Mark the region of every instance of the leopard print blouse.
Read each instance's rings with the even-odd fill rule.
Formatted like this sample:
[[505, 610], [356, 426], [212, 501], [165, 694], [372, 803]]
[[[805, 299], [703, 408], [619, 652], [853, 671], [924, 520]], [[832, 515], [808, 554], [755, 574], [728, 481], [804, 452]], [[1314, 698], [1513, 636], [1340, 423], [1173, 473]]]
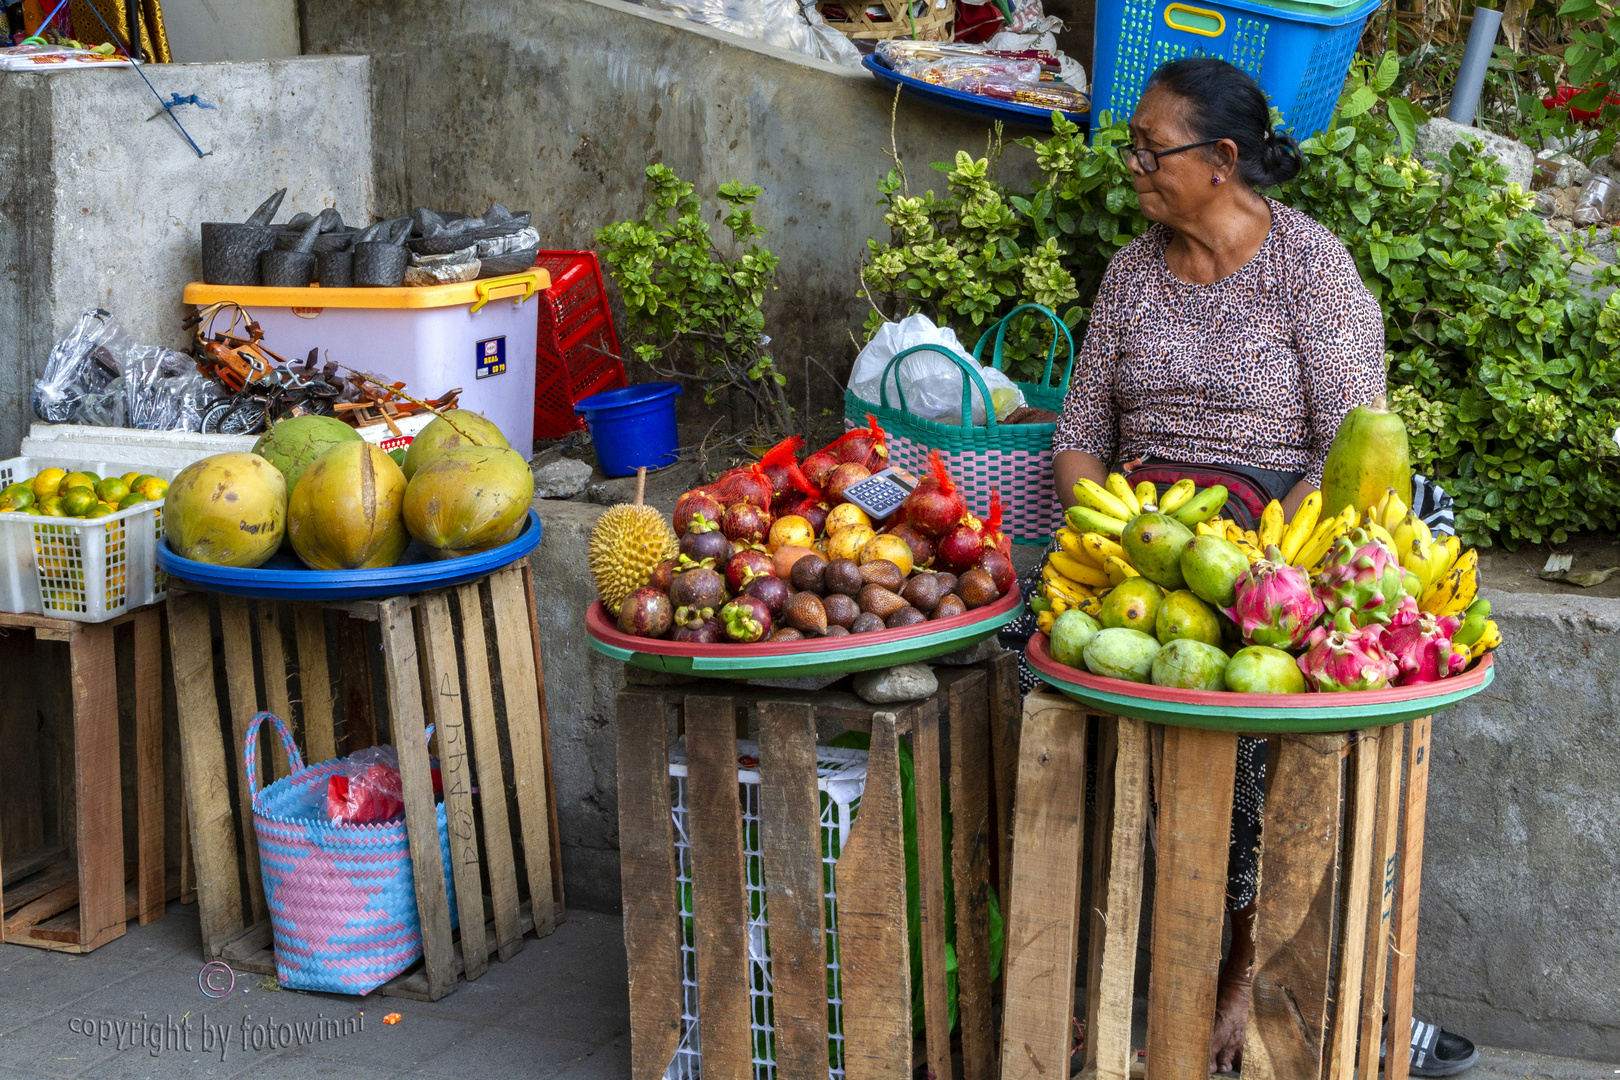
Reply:
[[1174, 233], [1160, 223], [1124, 247], [1114, 258], [1102, 281], [1054, 439], [1054, 451], [1081, 450], [1110, 465], [1152, 455], [1168, 461], [1245, 466], [1302, 474], [1319, 486], [1328, 448], [1345, 414], [1386, 390], [1383, 317], [1378, 303], [1362, 282], [1349, 252], [1333, 234], [1303, 213], [1268, 198], [1273, 223], [1257, 254], [1236, 273], [1209, 285], [1187, 284], [1173, 276], [1163, 255]]

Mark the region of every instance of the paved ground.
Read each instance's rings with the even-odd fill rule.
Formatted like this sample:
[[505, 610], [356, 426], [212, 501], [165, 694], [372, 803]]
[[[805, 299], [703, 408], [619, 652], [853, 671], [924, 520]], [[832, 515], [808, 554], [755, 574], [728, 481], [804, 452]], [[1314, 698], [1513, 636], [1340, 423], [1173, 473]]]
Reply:
[[[432, 1004], [385, 998], [359, 999], [280, 990], [262, 977], [241, 975], [229, 997], [213, 1000], [198, 991], [199, 950], [194, 906], [171, 905], [166, 917], [82, 958], [18, 946], [0, 946], [0, 1080], [47, 1077], [93, 1077], [97, 1080], [171, 1080], [245, 1078], [361, 1080], [413, 1077], [471, 1080], [478, 1077], [548, 1080], [624, 1080], [629, 1071], [626, 977], [620, 921], [614, 917], [575, 911], [550, 939], [530, 941], [510, 963], [493, 962], [485, 977]], [[1620, 1066], [1486, 1049], [1467, 1080], [1605, 1080], [1620, 1075]], [[389, 1012], [401, 1014], [397, 1025], [382, 1023]], [[287, 1047], [270, 1034], [292, 1033]]]
[[[493, 962], [486, 976], [433, 1004], [390, 998], [359, 999], [279, 990], [259, 976], [240, 975], [230, 997], [212, 1001], [199, 991], [200, 948], [194, 907], [171, 904], [166, 917], [82, 958], [13, 945], [0, 946], [0, 1080], [42, 1077], [93, 1077], [97, 1080], [161, 1080], [245, 1078], [368, 1080], [401, 1077], [623, 1080], [629, 1073], [626, 973], [619, 919], [576, 911], [547, 940], [528, 939], [524, 950], [508, 963]], [[318, 1033], [317, 1020], [347, 1021], [351, 1032], [284, 1048], [270, 1046], [269, 1024], [305, 1025], [305, 1033]], [[140, 1038], [133, 1026], [142, 1023], [172, 1025], [161, 1048], [156, 1037]], [[203, 1035], [203, 1023], [230, 1033], [223, 1051], [216, 1034]], [[176, 1047], [182, 1020], [190, 1034], [190, 1051]], [[395, 1026], [382, 1023], [390, 1011], [402, 1016]]]

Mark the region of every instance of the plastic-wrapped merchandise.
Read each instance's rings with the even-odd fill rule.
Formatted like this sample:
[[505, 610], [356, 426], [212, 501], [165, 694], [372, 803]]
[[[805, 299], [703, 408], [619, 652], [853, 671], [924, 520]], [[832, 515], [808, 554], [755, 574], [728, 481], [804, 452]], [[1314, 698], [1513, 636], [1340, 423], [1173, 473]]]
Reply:
[[107, 311], [93, 308], [83, 313], [72, 328], [53, 348], [44, 373], [36, 382], [30, 399], [35, 413], [45, 422], [121, 426], [152, 430], [202, 430], [204, 413], [223, 393], [222, 388], [201, 374], [188, 356], [162, 347], [137, 344]]
[[811, 0], [639, 0], [647, 8], [780, 48], [851, 67], [859, 67], [861, 55], [847, 37], [827, 24]]
[[881, 42], [876, 49], [880, 58], [899, 74], [954, 90], [1050, 109], [1078, 112], [1089, 110], [1090, 102], [1084, 69], [1056, 48], [1051, 32], [1030, 36], [1005, 33], [997, 34], [991, 41], [1012, 47], [1002, 48], [974, 44], [925, 42], [897, 39]]
[[[991, 403], [998, 422], [1026, 404], [1023, 392], [1002, 372], [993, 367], [979, 365], [962, 346], [952, 329], [936, 327], [926, 315], [917, 314], [898, 322], [885, 323], [859, 353], [850, 375], [849, 388], [861, 400], [876, 403], [883, 401], [881, 384], [893, 358], [908, 349], [927, 344], [943, 348], [960, 359], [959, 364], [931, 348], [911, 354], [887, 374], [888, 404], [899, 408], [903, 397], [905, 410], [912, 415], [951, 425], [960, 425], [964, 367], [978, 373], [991, 395]], [[985, 403], [976, 386], [969, 385], [973, 427], [987, 424]]]
[[360, 750], [343, 760], [341, 771], [327, 778], [326, 804], [328, 817], [333, 822], [351, 824], [375, 823], [390, 820], [403, 812], [402, 790], [396, 748], [386, 744]]
[[102, 309], [91, 309], [84, 312], [66, 335], [53, 346], [42, 375], [35, 383], [31, 395], [31, 407], [40, 419], [53, 423], [74, 423], [83, 398], [88, 394], [100, 393], [121, 373], [119, 355], [127, 338], [110, 313]]
[[473, 280], [480, 276], [481, 262], [477, 255], [478, 244], [472, 244], [460, 250], [442, 254], [424, 255], [413, 255], [403, 281], [406, 286], [427, 286], [452, 284]]

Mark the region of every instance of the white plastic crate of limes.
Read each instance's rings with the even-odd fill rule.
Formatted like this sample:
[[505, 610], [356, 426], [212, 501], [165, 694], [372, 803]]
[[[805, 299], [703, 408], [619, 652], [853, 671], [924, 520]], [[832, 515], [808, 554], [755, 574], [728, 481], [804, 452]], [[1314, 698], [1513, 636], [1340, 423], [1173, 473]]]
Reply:
[[[163, 500], [140, 503], [101, 518], [49, 517], [14, 512], [0, 513], [0, 610], [89, 623], [102, 622], [165, 597], [167, 576], [156, 568], [156, 547], [163, 538]], [[27, 479], [48, 468], [92, 472], [100, 476], [118, 476], [135, 470], [170, 481], [176, 470], [133, 467], [112, 462], [17, 457], [0, 462], [0, 488]]]

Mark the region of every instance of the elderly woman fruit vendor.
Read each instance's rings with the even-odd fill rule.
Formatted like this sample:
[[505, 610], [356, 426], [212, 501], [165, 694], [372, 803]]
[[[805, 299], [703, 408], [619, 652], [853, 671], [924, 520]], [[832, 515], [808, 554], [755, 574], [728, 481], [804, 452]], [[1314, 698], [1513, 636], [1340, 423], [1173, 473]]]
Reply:
[[[1054, 439], [1056, 487], [1067, 498], [1081, 477], [1102, 483], [1112, 466], [1135, 470], [1132, 479], [1167, 483], [1184, 474], [1232, 488], [1234, 510], [1279, 498], [1288, 517], [1319, 483], [1329, 445], [1346, 413], [1385, 391], [1383, 316], [1341, 240], [1309, 217], [1261, 194], [1258, 189], [1293, 179], [1303, 162], [1294, 138], [1271, 129], [1266, 97], [1250, 77], [1225, 61], [1199, 58], [1166, 63], [1149, 81], [1130, 123], [1131, 146], [1120, 146], [1145, 215], [1157, 223], [1116, 254], [1102, 282]], [[1209, 1066], [1225, 1070], [1240, 1062], [1247, 1013], [1265, 750], [1261, 740], [1244, 739], [1240, 750], [1229, 871], [1228, 908], [1233, 914], [1233, 943], [1223, 967]], [[1414, 1075], [1448, 1075], [1472, 1064], [1473, 1046], [1425, 1025], [1427, 1046], [1413, 1053]]]

